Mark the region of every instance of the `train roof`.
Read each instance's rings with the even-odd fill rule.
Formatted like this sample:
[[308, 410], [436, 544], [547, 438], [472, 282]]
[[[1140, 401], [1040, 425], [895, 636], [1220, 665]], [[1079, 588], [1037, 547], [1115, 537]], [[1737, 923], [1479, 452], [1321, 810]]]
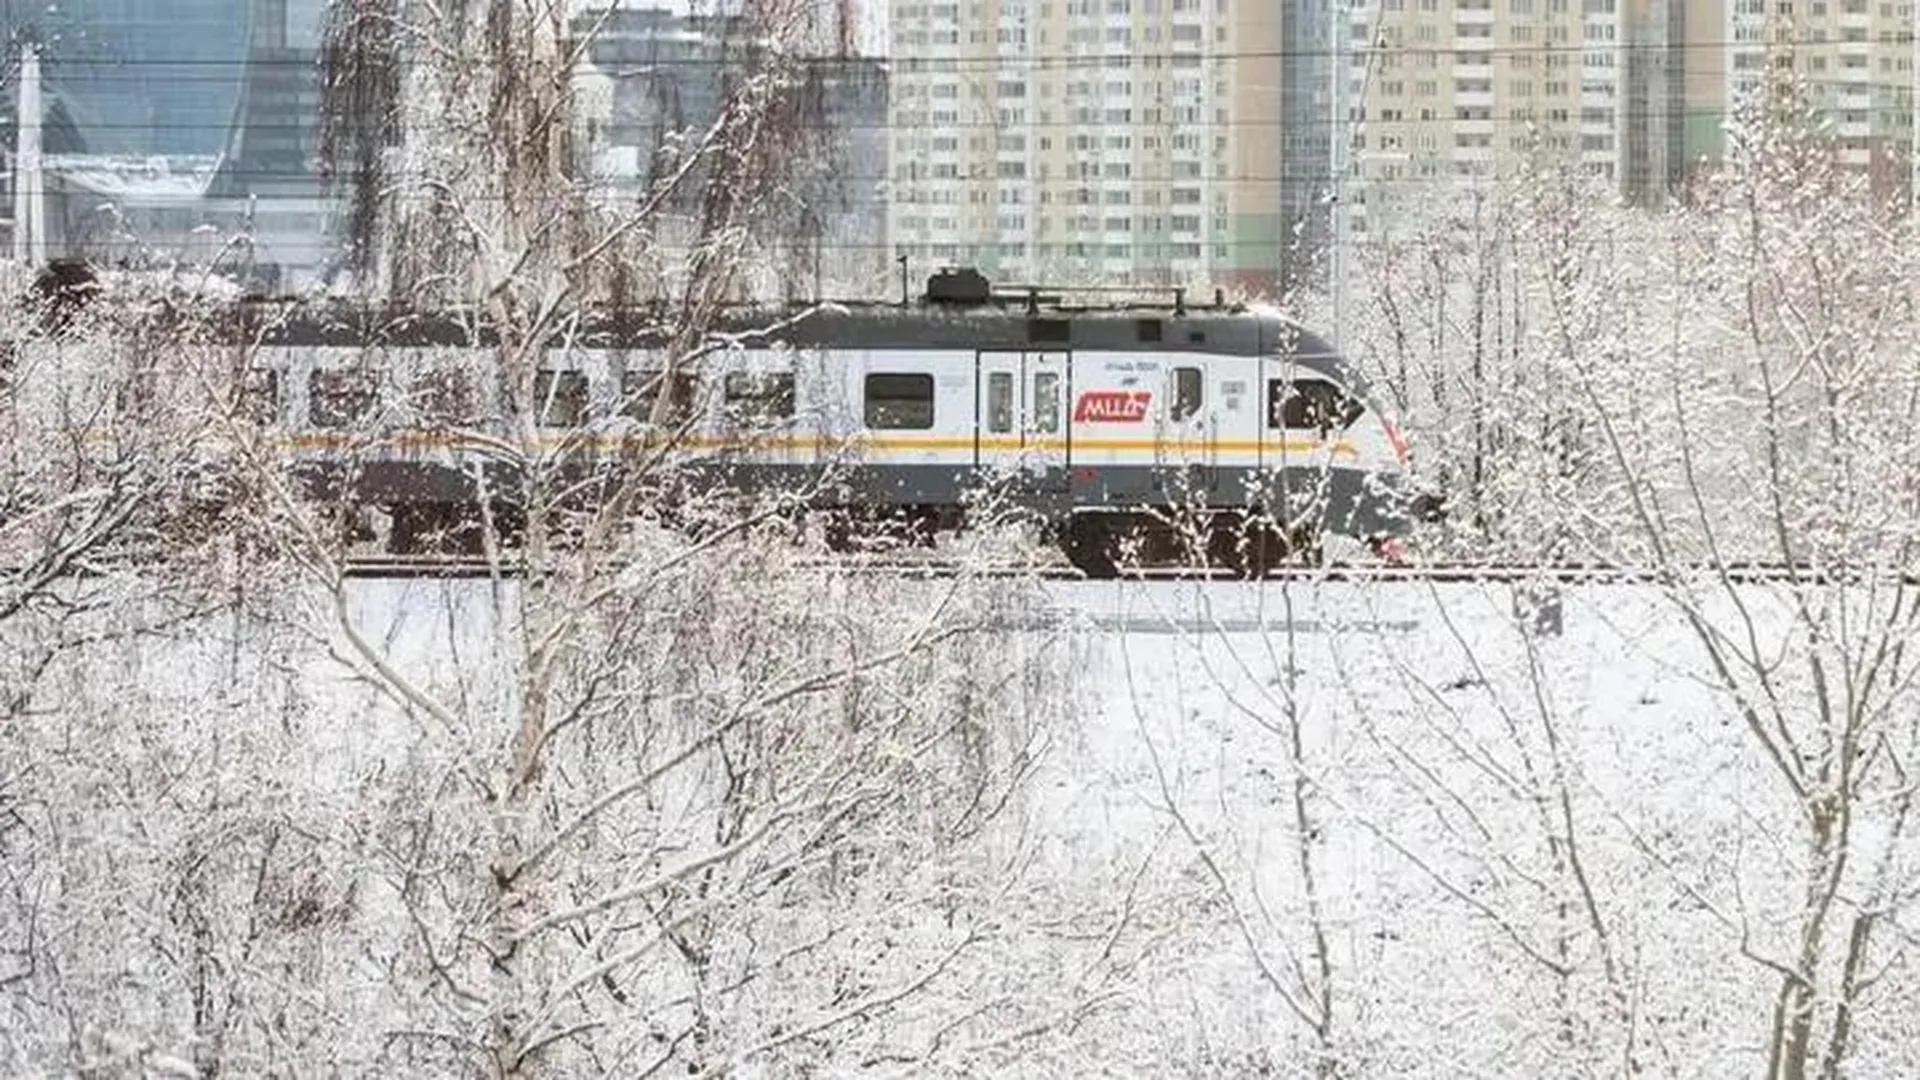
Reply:
[[[1273, 308], [1227, 303], [1218, 293], [1207, 303], [1188, 302], [1183, 289], [1167, 289], [1158, 303], [1132, 294], [1105, 303], [1069, 301], [1067, 291], [1031, 286], [994, 288], [976, 271], [961, 269], [935, 273], [922, 297], [888, 301], [807, 301], [778, 306], [745, 306], [725, 308], [711, 322], [710, 336], [732, 337], [748, 348], [765, 346], [973, 350], [1183, 352], [1230, 356], [1292, 356], [1337, 361], [1332, 345]], [[204, 340], [292, 347], [487, 347], [502, 339], [478, 311], [428, 310], [344, 300], [251, 297], [212, 301], [196, 298], [148, 309], [159, 317], [199, 326]], [[613, 349], [661, 347], [675, 337], [676, 313], [666, 305], [582, 308], [552, 322], [549, 347]]]

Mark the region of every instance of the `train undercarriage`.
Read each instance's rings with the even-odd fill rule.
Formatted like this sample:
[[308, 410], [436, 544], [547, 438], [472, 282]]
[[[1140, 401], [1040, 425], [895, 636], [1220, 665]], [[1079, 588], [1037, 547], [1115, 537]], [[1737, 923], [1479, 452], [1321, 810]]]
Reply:
[[528, 505], [542, 502], [540, 544], [562, 549], [584, 541], [583, 524], [602, 514], [609, 498], [630, 503], [633, 516], [690, 535], [705, 535], [753, 519], [803, 544], [812, 541], [837, 554], [933, 552], [945, 536], [1012, 526], [1038, 545], [1052, 547], [1087, 578], [1109, 578], [1135, 570], [1206, 568], [1257, 577], [1285, 564], [1320, 564], [1323, 534], [1380, 530], [1344, 511], [1338, 492], [1278, 489], [1277, 495], [1294, 503], [1286, 525], [1273, 514], [1168, 484], [1156, 499], [1145, 492], [1087, 497], [1068, 490], [1024, 487], [988, 491], [955, 482], [946, 494], [922, 501], [899, 499], [905, 491], [938, 491], [940, 476], [913, 486], [880, 475], [836, 482], [732, 484], [696, 472], [641, 488], [621, 487], [612, 473], [549, 477], [536, 498], [509, 475], [456, 479], [441, 471], [326, 471], [306, 473], [309, 496], [354, 520], [355, 547], [379, 555], [480, 557], [492, 552], [514, 552], [530, 541]]
[[[1289, 531], [1237, 509], [1158, 508], [1083, 510], [1050, 520], [1025, 522], [1031, 535], [1059, 551], [1070, 565], [1090, 579], [1109, 579], [1135, 570], [1204, 568], [1257, 577], [1287, 563], [1318, 564], [1322, 553], [1317, 533], [1305, 527]], [[393, 556], [482, 558], [492, 552], [515, 552], [525, 546], [529, 521], [524, 508], [511, 503], [414, 502], [393, 504], [353, 514], [348, 537]], [[933, 552], [943, 537], [997, 524], [971, 520], [963, 508], [948, 506], [905, 506], [881, 510], [830, 506], [794, 509], [771, 516], [769, 522], [788, 531], [798, 544], [813, 535], [830, 552], [843, 555]], [[581, 539], [567, 512], [549, 515], [544, 541], [548, 546], [571, 547]], [[692, 534], [704, 531], [700, 523], [682, 520], [665, 522]]]

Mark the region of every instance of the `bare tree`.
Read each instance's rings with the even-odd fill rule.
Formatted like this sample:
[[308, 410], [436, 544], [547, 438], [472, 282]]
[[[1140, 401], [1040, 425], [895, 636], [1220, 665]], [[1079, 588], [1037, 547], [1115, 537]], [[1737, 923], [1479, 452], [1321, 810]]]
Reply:
[[[1756, 912], [1722, 910], [1745, 955], [1779, 980], [1765, 1038], [1770, 1076], [1837, 1075], [1875, 1020], [1872, 989], [1888, 961], [1888, 917], [1914, 885], [1900, 871], [1909, 836], [1914, 687], [1908, 652], [1920, 628], [1915, 619], [1915, 422], [1920, 390], [1913, 373], [1911, 225], [1871, 195], [1862, 178], [1843, 173], [1805, 105], [1805, 88], [1776, 76], [1742, 114], [1728, 170], [1706, 193], [1703, 227], [1690, 238], [1683, 265], [1725, 314], [1706, 329], [1687, 328], [1682, 348], [1701, 338], [1725, 351], [1689, 370], [1644, 377], [1670, 401], [1661, 424], [1680, 453], [1659, 466], [1640, 456], [1646, 434], [1617, 413], [1601, 414], [1615, 467], [1629, 479], [1636, 542], [1675, 577], [1669, 596], [1693, 628], [1708, 676], [1734, 707], [1783, 816], [1782, 856], [1797, 878]], [[1794, 567], [1790, 581], [1759, 597], [1739, 587], [1729, 565], [1744, 556]], [[1707, 565], [1703, 576], [1683, 573], [1688, 562]]]
[[[1834, 1076], [1911, 1059], [1901, 1022], [1918, 989], [1907, 974], [1916, 846], [1912, 829], [1915, 460], [1911, 226], [1843, 167], [1795, 88], [1782, 82], [1738, 117], [1731, 157], [1690, 206], [1648, 217], [1595, 202], [1577, 181], [1540, 170], [1514, 181], [1492, 237], [1459, 220], [1435, 232], [1465, 245], [1444, 271], [1418, 269], [1434, 248], [1380, 248], [1382, 317], [1362, 339], [1387, 344], [1384, 382], [1405, 387], [1415, 434], [1457, 480], [1486, 451], [1475, 498], [1477, 547], [1496, 558], [1571, 558], [1650, 570], [1651, 584], [1601, 584], [1567, 593], [1564, 627], [1546, 636], [1504, 587], [1375, 586], [1371, 597], [1327, 585], [1285, 586], [1281, 604], [1195, 619], [1193, 648], [1133, 656], [1143, 697], [1178, 685], [1180, 722], [1149, 723], [1138, 791], [1161, 809], [1198, 862], [1195, 938], [1232, 939], [1278, 1005], [1278, 1034], [1239, 1036], [1251, 1060], [1276, 1042], [1330, 1070], [1428, 1070], [1439, 1053], [1458, 1071], [1683, 1072], [1708, 1059], [1777, 1076]], [[1419, 614], [1417, 638], [1331, 632], [1327, 621]], [[1477, 296], [1504, 331], [1475, 338]], [[1199, 996], [1211, 954], [1177, 976]], [[1450, 1034], [1442, 1047], [1422, 1037], [1438, 1023]], [[1753, 582], [1754, 563], [1783, 580]], [[1498, 276], [1473, 273], [1490, 254]]]

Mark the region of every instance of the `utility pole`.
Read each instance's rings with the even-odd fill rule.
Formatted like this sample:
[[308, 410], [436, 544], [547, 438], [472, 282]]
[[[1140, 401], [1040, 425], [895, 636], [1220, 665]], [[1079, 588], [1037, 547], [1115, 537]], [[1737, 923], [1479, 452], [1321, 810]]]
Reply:
[[43, 174], [41, 157], [43, 111], [40, 62], [37, 46], [28, 42], [22, 47], [17, 100], [18, 108], [14, 173], [14, 216], [13, 247], [15, 259], [30, 269], [38, 269], [45, 261]]
[[1351, 149], [1347, 113], [1349, 5], [1345, 0], [1335, 0], [1330, 4], [1332, 72], [1329, 160], [1332, 227], [1329, 271], [1333, 318], [1333, 345], [1344, 349], [1348, 257], [1351, 240], [1351, 221], [1346, 180]]

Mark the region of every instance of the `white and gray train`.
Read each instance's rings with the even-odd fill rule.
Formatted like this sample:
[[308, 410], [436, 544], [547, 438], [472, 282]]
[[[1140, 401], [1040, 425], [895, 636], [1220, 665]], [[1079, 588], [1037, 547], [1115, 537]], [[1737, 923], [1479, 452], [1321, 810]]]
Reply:
[[636, 318], [585, 319], [530, 364], [533, 414], [508, 424], [497, 345], [460, 318], [351, 319], [314, 311], [249, 316], [246, 364], [271, 439], [317, 492], [380, 508], [391, 516], [390, 550], [412, 552], [493, 502], [492, 521], [511, 521], [527, 462], [560, 463], [579, 491], [605, 491], [638, 461], [671, 466], [681, 484], [791, 494], [826, 519], [836, 547], [880, 528], [930, 532], [962, 525], [985, 504], [1042, 522], [1079, 569], [1103, 577], [1129, 559], [1184, 559], [1200, 543], [1209, 559], [1256, 572], [1334, 532], [1377, 543], [1404, 536], [1439, 509], [1410, 483], [1405, 442], [1357, 372], [1319, 338], [1271, 309], [1185, 303], [1073, 306], [1034, 290], [997, 293], [974, 271], [942, 271], [917, 302], [825, 305], [726, 316], [694, 361], [661, 378], [668, 344]]

